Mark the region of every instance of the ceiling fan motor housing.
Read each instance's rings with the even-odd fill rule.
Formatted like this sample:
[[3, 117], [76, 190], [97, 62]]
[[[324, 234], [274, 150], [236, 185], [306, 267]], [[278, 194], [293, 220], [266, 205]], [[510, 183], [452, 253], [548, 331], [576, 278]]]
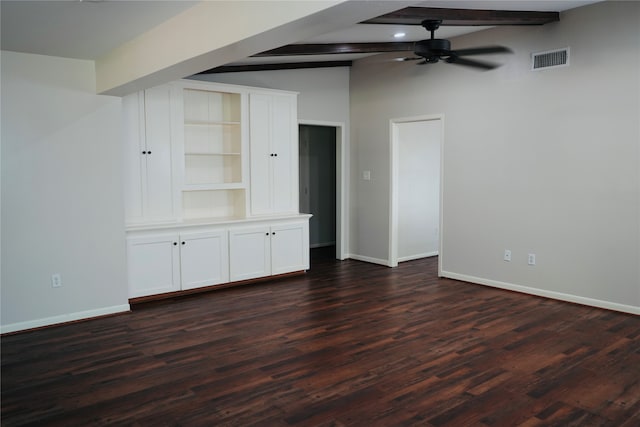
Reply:
[[450, 44], [449, 40], [443, 39], [430, 39], [426, 40], [423, 40], [416, 43], [414, 49], [414, 54], [424, 57], [437, 55], [437, 56], [450, 54]]

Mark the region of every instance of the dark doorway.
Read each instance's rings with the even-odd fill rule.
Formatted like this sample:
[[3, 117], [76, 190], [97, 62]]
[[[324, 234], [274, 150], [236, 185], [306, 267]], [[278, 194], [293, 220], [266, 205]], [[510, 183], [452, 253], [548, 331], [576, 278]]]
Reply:
[[329, 126], [307, 125], [299, 125], [299, 153], [300, 177], [299, 188], [300, 212], [310, 213], [314, 216], [310, 220], [310, 248], [320, 248], [335, 247], [336, 241], [336, 128]]

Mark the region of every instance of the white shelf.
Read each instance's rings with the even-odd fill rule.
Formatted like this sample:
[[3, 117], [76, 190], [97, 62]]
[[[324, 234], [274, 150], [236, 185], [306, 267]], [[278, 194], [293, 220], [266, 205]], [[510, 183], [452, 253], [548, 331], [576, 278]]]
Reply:
[[186, 184], [182, 189], [183, 192], [198, 191], [206, 191], [229, 190], [244, 190], [246, 186], [242, 183], [230, 183], [208, 184]]
[[184, 125], [187, 126], [239, 126], [241, 123], [237, 121], [185, 121]]
[[237, 152], [189, 152], [185, 152], [185, 156], [241, 156], [241, 153]]
[[221, 218], [241, 218], [246, 216], [246, 185], [243, 181], [243, 155], [242, 95], [238, 93], [210, 90], [185, 88], [183, 92], [184, 104], [184, 178], [182, 188], [183, 217], [187, 219], [208, 217]]
[[186, 191], [182, 191], [183, 199], [183, 219], [213, 218], [242, 218], [246, 216], [245, 193], [244, 188], [238, 187], [230, 184], [226, 186], [218, 186], [214, 188], [203, 186], [198, 186]]

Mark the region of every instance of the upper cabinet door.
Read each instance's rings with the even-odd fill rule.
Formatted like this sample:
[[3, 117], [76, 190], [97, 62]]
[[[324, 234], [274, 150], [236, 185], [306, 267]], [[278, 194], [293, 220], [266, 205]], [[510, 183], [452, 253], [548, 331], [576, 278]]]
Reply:
[[174, 207], [174, 198], [172, 168], [172, 132], [171, 87], [167, 86], [161, 86], [145, 90], [144, 94], [145, 112], [146, 150], [146, 154], [142, 154], [146, 159], [146, 209], [145, 216], [152, 219], [167, 219], [175, 216]]
[[250, 94], [250, 187], [251, 213], [254, 215], [267, 214], [271, 212], [271, 160], [273, 157], [273, 152], [271, 146], [271, 119], [270, 121], [271, 100], [268, 95], [256, 94]]
[[145, 142], [144, 105], [144, 92], [138, 92], [122, 98], [123, 112], [124, 173], [125, 218], [127, 222], [142, 222], [144, 207], [143, 194], [143, 178], [146, 174], [146, 157], [141, 152], [146, 150]]
[[295, 94], [250, 93], [250, 150], [251, 166], [250, 170], [251, 202], [251, 215], [261, 215], [279, 213], [292, 213], [298, 211], [298, 187], [297, 106]]
[[299, 208], [298, 203], [299, 196], [298, 191], [299, 176], [298, 167], [298, 137], [296, 106], [296, 97], [288, 95], [273, 95], [272, 100], [272, 148], [275, 156], [271, 158], [272, 166], [272, 212], [298, 212]]
[[174, 144], [172, 136], [172, 128], [171, 87], [161, 86], [123, 97], [123, 116], [125, 164], [124, 174], [126, 223], [137, 223], [167, 221], [175, 220], [177, 211], [173, 181], [172, 149]]

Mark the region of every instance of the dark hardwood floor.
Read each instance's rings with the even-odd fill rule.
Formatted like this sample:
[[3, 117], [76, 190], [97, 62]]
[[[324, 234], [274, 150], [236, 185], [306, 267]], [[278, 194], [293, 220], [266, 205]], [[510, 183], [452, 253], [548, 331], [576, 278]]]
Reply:
[[135, 306], [133, 313], [2, 337], [2, 425], [73, 426], [108, 425], [160, 426], [478, 426], [640, 426], [640, 317], [519, 294], [436, 277], [436, 258], [407, 262], [394, 269], [353, 261], [338, 262], [322, 255], [313, 259], [311, 271], [302, 276]]

